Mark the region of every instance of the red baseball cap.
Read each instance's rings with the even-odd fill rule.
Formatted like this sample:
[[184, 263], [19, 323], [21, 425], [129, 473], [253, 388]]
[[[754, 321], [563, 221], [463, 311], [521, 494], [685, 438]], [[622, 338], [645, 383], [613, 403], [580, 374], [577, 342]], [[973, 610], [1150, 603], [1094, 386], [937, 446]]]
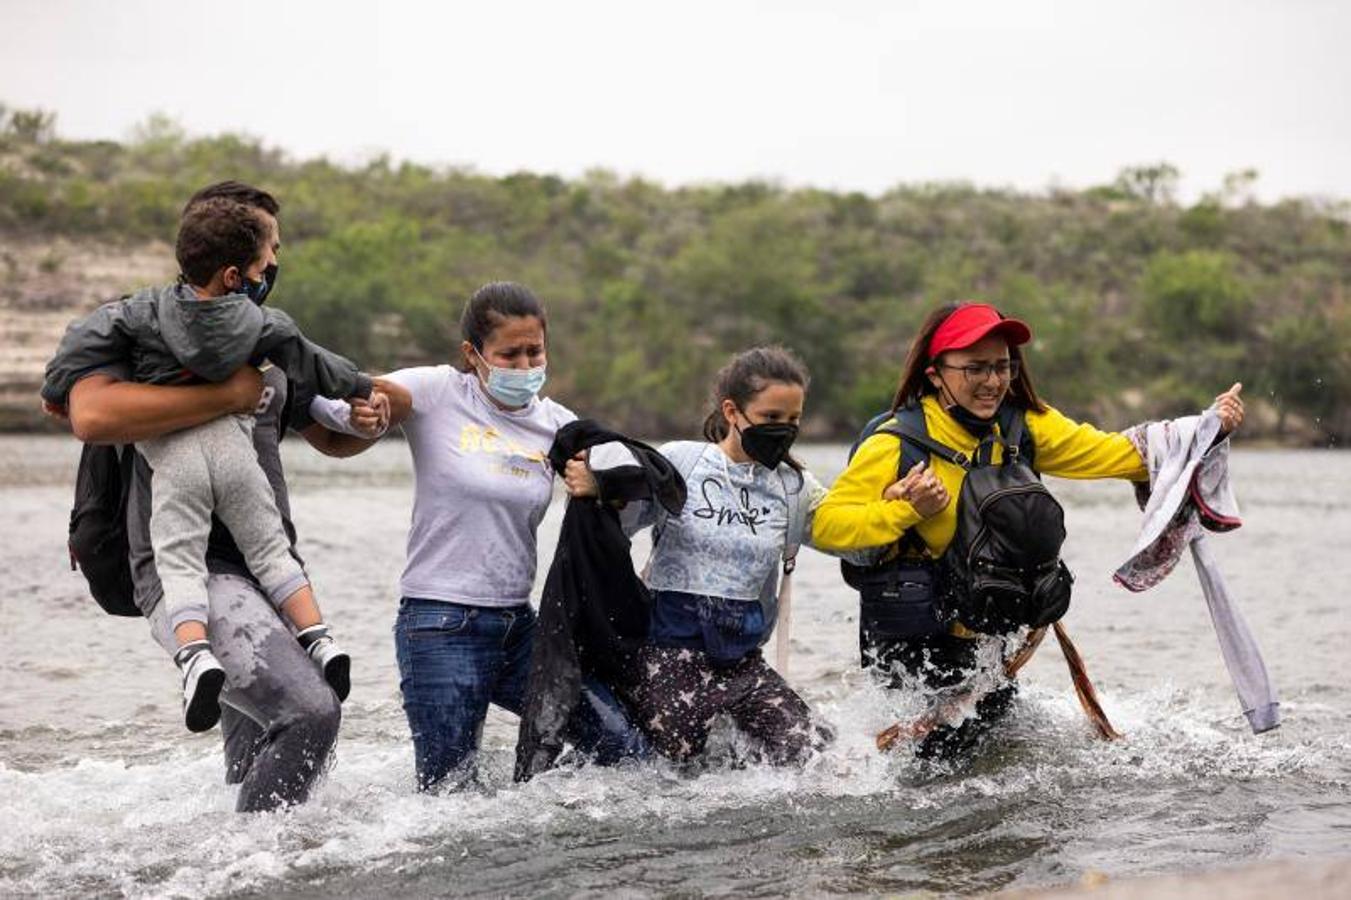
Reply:
[[928, 355], [931, 360], [947, 350], [966, 348], [993, 333], [1000, 333], [1014, 346], [1029, 342], [1032, 335], [1029, 327], [1021, 320], [1005, 317], [992, 306], [982, 303], [971, 302], [961, 304], [935, 331], [929, 343]]

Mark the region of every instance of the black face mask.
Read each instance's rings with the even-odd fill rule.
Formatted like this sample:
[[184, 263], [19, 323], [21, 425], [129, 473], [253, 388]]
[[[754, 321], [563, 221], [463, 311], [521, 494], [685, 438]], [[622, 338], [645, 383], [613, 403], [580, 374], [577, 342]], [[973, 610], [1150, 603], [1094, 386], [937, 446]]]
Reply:
[[776, 469], [787, 456], [798, 434], [798, 426], [790, 423], [765, 423], [751, 426], [744, 429], [738, 428], [743, 450], [752, 460], [772, 470]]
[[[267, 287], [264, 293], [264, 299], [275, 291], [279, 275], [279, 264], [273, 263], [264, 268], [263, 275]], [[261, 304], [264, 301], [260, 299], [257, 302]]]
[[245, 276], [241, 277], [242, 283], [240, 292], [245, 294], [256, 304], [261, 306], [275, 286], [279, 267], [274, 263], [264, 268], [261, 281], [252, 281]]
[[982, 438], [992, 433], [994, 424], [997, 416], [985, 419], [978, 416], [961, 405], [957, 404], [946, 409], [949, 415], [975, 437]]

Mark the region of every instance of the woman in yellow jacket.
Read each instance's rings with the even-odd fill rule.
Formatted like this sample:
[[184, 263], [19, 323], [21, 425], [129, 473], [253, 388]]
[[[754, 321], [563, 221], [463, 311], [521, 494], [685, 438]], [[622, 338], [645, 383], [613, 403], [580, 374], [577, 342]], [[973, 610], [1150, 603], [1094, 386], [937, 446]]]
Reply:
[[[1028, 325], [980, 302], [947, 305], [932, 313], [911, 345], [892, 412], [919, 407], [930, 438], [969, 457], [996, 428], [1002, 406], [1009, 403], [1024, 412], [1024, 429], [1032, 442], [1036, 471], [1064, 478], [1116, 478], [1137, 481], [1149, 479], [1143, 459], [1125, 436], [1073, 421], [1043, 402], [1034, 390], [1021, 347], [1032, 338]], [[899, 476], [902, 446], [896, 434], [875, 433], [862, 444], [814, 514], [812, 539], [820, 549], [839, 551], [888, 550], [938, 559], [953, 539], [957, 526], [957, 502], [967, 470], [935, 454]], [[887, 633], [860, 627], [863, 664], [890, 678], [892, 684], [918, 683], [935, 690], [967, 683], [976, 670], [1000, 665], [1000, 653], [980, 653], [979, 636], [955, 622], [943, 633]], [[973, 716], [958, 726], [936, 729], [916, 747], [920, 756], [948, 756], [969, 748], [1007, 707], [1015, 691], [1010, 684], [984, 695]], [[1242, 404], [1236, 387], [1215, 401], [1227, 434], [1242, 420]], [[1002, 444], [994, 443], [992, 462], [1002, 460]]]

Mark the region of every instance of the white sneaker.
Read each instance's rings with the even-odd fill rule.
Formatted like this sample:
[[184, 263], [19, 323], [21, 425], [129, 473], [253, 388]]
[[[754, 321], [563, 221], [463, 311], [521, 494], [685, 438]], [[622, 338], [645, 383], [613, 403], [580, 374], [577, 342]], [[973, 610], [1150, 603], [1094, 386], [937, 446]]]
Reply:
[[298, 634], [297, 638], [309, 656], [319, 668], [325, 680], [334, 691], [339, 701], [344, 701], [350, 692], [350, 656], [338, 646], [328, 632], [327, 626], [320, 624], [305, 629]]
[[219, 696], [225, 682], [225, 671], [209, 649], [200, 649], [183, 664], [183, 688], [184, 722], [190, 732], [206, 732], [218, 723], [221, 715]]

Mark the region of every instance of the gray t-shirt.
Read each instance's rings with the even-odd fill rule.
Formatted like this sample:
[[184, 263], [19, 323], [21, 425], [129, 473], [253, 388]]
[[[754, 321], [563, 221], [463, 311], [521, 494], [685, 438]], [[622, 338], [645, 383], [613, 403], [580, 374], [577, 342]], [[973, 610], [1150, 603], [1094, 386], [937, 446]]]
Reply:
[[[754, 462], [734, 463], [716, 444], [704, 443], [700, 453], [691, 442], [676, 442], [659, 448], [669, 458], [699, 453], [693, 465], [682, 472], [687, 484], [687, 502], [680, 516], [666, 516], [652, 554], [646, 582], [655, 590], [667, 590], [748, 601], [760, 599], [768, 579], [776, 575], [784, 549], [789, 517], [790, 495], [802, 490], [811, 498], [822, 490], [816, 480], [804, 471], [802, 483], [785, 464], [776, 472]], [[804, 518], [804, 533], [797, 536], [800, 544], [810, 537], [810, 516]], [[673, 453], [678, 446], [687, 452]]]
[[[402, 424], [414, 464], [415, 494], [405, 568], [400, 585], [402, 596], [455, 602], [475, 606], [505, 607], [528, 603], [535, 576], [537, 556], [536, 530], [552, 498], [554, 473], [546, 457], [558, 428], [576, 418], [572, 412], [551, 400], [536, 398], [520, 411], [501, 410], [487, 396], [477, 376], [444, 366], [403, 369], [385, 377], [411, 391], [413, 414]], [[344, 415], [346, 403], [318, 398], [311, 407], [328, 407], [328, 415]], [[321, 422], [328, 417], [315, 408]]]

